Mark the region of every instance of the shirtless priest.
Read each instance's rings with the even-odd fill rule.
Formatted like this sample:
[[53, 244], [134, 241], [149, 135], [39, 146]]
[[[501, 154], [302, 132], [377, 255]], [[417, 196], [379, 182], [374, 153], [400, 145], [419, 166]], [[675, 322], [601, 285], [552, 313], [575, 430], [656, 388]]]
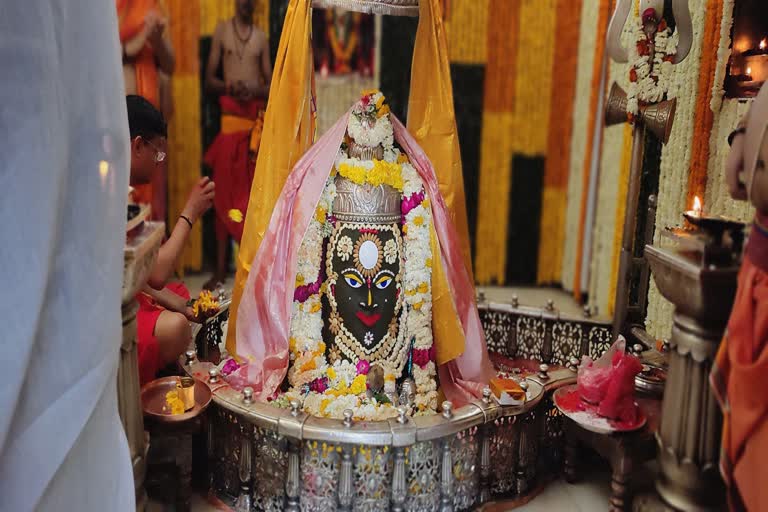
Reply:
[[[190, 321], [198, 321], [187, 304], [189, 292], [182, 283], [168, 283], [174, 272], [177, 259], [185, 244], [193, 225], [212, 205], [215, 193], [214, 183], [207, 178], [202, 178], [191, 190], [189, 198], [170, 235], [161, 247], [156, 261], [150, 273], [147, 284], [138, 295], [137, 334], [140, 381], [142, 385], [153, 379], [159, 370], [175, 361], [188, 347], [191, 337]], [[131, 144], [130, 184], [134, 186], [149, 182], [155, 173], [162, 171], [167, 163], [167, 128], [162, 114], [145, 98], [135, 95], [130, 95], [126, 98]]]
[[[242, 221], [248, 202], [253, 169], [248, 167], [255, 157], [260, 139], [265, 107], [272, 75], [268, 41], [265, 33], [254, 26], [252, 20], [255, 0], [235, 0], [236, 15], [232, 18], [219, 23], [215, 32], [206, 69], [205, 84], [209, 92], [218, 95], [221, 108], [221, 131], [207, 151], [205, 157], [206, 164], [213, 168], [214, 181], [218, 184], [214, 207], [216, 216], [217, 261], [215, 274], [204, 286], [211, 290], [226, 279], [226, 262], [227, 244], [231, 236], [239, 243], [242, 233]], [[223, 73], [223, 80], [217, 74], [221, 66]]]

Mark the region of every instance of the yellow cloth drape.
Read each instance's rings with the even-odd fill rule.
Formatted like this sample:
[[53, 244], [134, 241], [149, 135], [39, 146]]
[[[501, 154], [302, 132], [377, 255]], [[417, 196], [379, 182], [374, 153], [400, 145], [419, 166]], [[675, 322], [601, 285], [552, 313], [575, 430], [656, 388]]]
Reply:
[[311, 145], [314, 137], [314, 111], [312, 103], [312, 84], [313, 68], [311, 46], [311, 0], [290, 0], [285, 19], [275, 64], [262, 137], [244, 228], [244, 232], [237, 260], [237, 270], [230, 313], [227, 349], [230, 354], [236, 354], [236, 339], [237, 311], [251, 264], [267, 229], [273, 209], [289, 173], [295, 164]]
[[[446, 202], [451, 218], [458, 231], [466, 269], [472, 275], [471, 256], [461, 161], [455, 115], [447, 44], [439, 0], [421, 0], [413, 60], [408, 115], [408, 129], [431, 160], [437, 176], [441, 194]], [[445, 272], [439, 259], [437, 240], [433, 237], [432, 247], [434, 260], [432, 281], [433, 299], [433, 329], [438, 363], [442, 364], [456, 358], [464, 352], [465, 342], [461, 325], [453, 303]]]

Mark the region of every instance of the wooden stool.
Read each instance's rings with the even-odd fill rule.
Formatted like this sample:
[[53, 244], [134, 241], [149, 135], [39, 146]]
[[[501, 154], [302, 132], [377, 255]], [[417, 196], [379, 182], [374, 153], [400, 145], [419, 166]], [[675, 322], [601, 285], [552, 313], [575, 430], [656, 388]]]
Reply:
[[147, 418], [147, 427], [150, 433], [150, 443], [146, 484], [147, 491], [151, 498], [165, 504], [175, 504], [175, 510], [182, 512], [189, 512], [192, 489], [193, 436], [201, 432], [203, 419], [200, 415], [189, 420], [177, 423], [161, 423]]
[[625, 511], [631, 509], [631, 475], [635, 467], [656, 457], [656, 445], [655, 434], [658, 428], [661, 403], [660, 400], [640, 398], [637, 401], [647, 419], [647, 423], [642, 429], [632, 432], [608, 434], [600, 434], [587, 430], [570, 418], [565, 418], [564, 429], [566, 438], [565, 455], [565, 480], [570, 483], [576, 482], [578, 474], [577, 462], [579, 446], [586, 446], [594, 450], [609, 462], [612, 472], [610, 511]]

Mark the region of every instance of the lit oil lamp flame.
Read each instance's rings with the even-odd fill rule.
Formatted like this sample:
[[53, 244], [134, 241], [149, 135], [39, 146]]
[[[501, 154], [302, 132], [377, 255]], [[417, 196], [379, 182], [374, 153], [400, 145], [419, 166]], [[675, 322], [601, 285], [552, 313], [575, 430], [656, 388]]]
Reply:
[[695, 196], [694, 198], [693, 209], [694, 214], [698, 216], [701, 215], [702, 207], [701, 201], [699, 197]]
[[747, 67], [746, 70], [746, 75], [750, 76], [752, 72], [751, 67]]
[[768, 45], [768, 41], [766, 39], [762, 39], [759, 44], [759, 47], [761, 50], [765, 50]]

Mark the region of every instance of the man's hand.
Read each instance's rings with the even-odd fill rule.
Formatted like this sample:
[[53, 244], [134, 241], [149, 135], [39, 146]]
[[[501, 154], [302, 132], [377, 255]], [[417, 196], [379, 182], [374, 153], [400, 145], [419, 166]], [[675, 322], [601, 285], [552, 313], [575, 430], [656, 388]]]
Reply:
[[150, 11], [145, 22], [147, 33], [147, 39], [150, 45], [154, 48], [160, 47], [163, 43], [163, 35], [166, 24], [166, 20], [158, 15], [155, 11]]
[[184, 312], [185, 315], [188, 320], [188, 321], [201, 324], [204, 320], [203, 319], [196, 316], [195, 315], [192, 307], [187, 306]]
[[260, 83], [249, 82], [247, 83], [243, 83], [243, 99], [247, 101], [266, 96], [268, 89]]
[[245, 85], [243, 81], [237, 79], [231, 86], [231, 92], [233, 97], [239, 101], [246, 101], [247, 90]]
[[182, 214], [186, 216], [194, 223], [212, 206], [215, 194], [215, 184], [207, 177], [203, 177], [192, 189], [185, 207]]
[[729, 192], [732, 198], [736, 200], [748, 200], [747, 191], [745, 185], [741, 181], [740, 176], [744, 169], [744, 159], [743, 155], [744, 143], [744, 134], [739, 134], [734, 137], [726, 163], [725, 177]]

